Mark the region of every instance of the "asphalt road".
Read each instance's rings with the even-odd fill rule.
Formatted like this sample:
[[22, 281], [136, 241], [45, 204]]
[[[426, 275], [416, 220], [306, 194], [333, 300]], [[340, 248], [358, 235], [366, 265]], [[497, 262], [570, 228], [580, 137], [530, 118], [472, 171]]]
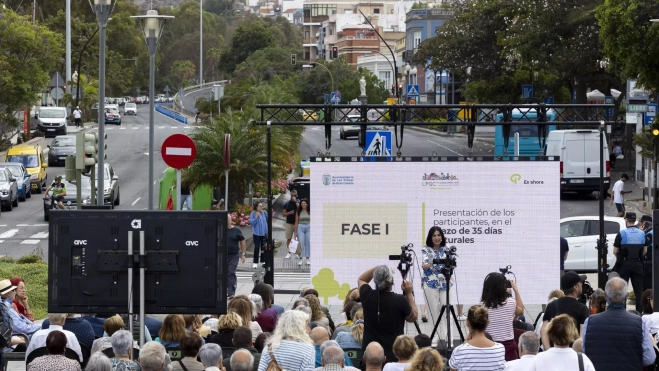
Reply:
[[183, 100], [183, 105], [185, 109], [194, 109], [196, 100], [205, 96], [212, 92], [213, 86], [204, 88], [186, 93]]
[[[137, 116], [122, 116], [122, 126], [106, 125], [107, 162], [111, 164], [119, 178], [120, 186], [120, 203], [117, 209], [143, 210], [148, 208], [148, 107], [140, 104]], [[34, 194], [26, 202], [22, 202], [11, 212], [2, 212], [0, 216], [0, 255], [15, 257], [37, 253], [47, 260], [48, 234], [48, 222], [43, 221], [43, 194]], [[162, 143], [167, 136], [177, 133], [187, 133], [193, 129], [157, 113], [155, 119], [155, 148], [154, 177], [156, 181], [154, 186], [154, 206], [158, 206], [159, 189], [157, 183], [167, 166], [161, 159], [160, 150]], [[49, 167], [47, 170], [49, 183], [58, 174], [64, 174], [64, 167]], [[87, 129], [87, 132], [96, 132], [97, 128]], [[46, 139], [48, 145], [54, 139]]]

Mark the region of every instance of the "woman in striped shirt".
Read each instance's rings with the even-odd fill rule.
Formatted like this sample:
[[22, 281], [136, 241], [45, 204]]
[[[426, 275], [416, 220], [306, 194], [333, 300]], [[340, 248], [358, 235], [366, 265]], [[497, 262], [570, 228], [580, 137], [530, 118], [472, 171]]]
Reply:
[[[492, 336], [494, 341], [503, 344], [506, 350], [506, 361], [518, 359], [517, 346], [514, 340], [513, 322], [515, 315], [522, 315], [524, 306], [516, 284], [513, 280], [508, 281], [504, 275], [498, 272], [493, 272], [486, 276], [483, 287], [481, 302], [488, 309], [489, 324], [486, 331]], [[511, 287], [514, 292], [514, 296], [508, 297], [508, 293]]]
[[304, 312], [297, 310], [289, 310], [282, 315], [272, 336], [267, 341], [262, 353], [258, 369], [258, 371], [265, 371], [270, 363], [272, 353], [278, 365], [283, 369], [287, 371], [315, 371], [315, 349], [312, 341], [308, 334], [310, 323], [310, 317]]
[[494, 342], [486, 337], [485, 331], [490, 323], [488, 317], [488, 309], [480, 305], [475, 305], [469, 309], [466, 322], [469, 332], [468, 336], [465, 343], [455, 348], [449, 361], [450, 371], [500, 371], [504, 369], [506, 364], [505, 357], [506, 350], [502, 344]]

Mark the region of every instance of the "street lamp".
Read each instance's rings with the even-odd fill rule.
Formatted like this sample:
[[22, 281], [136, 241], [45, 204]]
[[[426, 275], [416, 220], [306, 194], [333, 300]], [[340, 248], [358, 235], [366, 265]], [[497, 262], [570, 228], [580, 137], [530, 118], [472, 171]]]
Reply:
[[93, 0], [93, 7], [91, 4], [91, 0], [89, 0], [93, 10], [96, 14], [99, 31], [99, 94], [98, 121], [99, 125], [98, 130], [99, 137], [98, 150], [98, 168], [99, 170], [97, 175], [98, 183], [96, 199], [99, 206], [104, 205], [104, 179], [105, 173], [104, 169], [105, 159], [105, 135], [104, 131], [105, 113], [105, 74], [106, 70], [105, 61], [106, 35], [107, 24], [110, 18], [111, 13], [117, 0], [107, 0]]
[[168, 16], [158, 15], [157, 10], [148, 10], [144, 16], [133, 16], [130, 18], [135, 18], [139, 20], [143, 33], [147, 47], [150, 59], [149, 93], [149, 150], [148, 201], [148, 209], [153, 211], [154, 163], [154, 112], [155, 56], [157, 49], [159, 39], [166, 19], [173, 19], [175, 16]]
[[331, 91], [334, 92], [334, 83], [333, 76], [330, 71], [325, 65], [319, 63], [313, 62], [308, 63], [310, 64], [305, 64], [304, 63], [303, 68], [313, 68], [313, 66], [318, 65], [322, 67], [329, 73], [331, 80]]
[[[411, 67], [409, 63], [407, 63], [405, 67], [406, 74], [407, 78], [407, 84], [408, 86], [411, 85], [410, 75], [416, 75], [417, 73], [417, 68], [415, 67]], [[406, 103], [409, 103], [409, 98], [406, 92]]]

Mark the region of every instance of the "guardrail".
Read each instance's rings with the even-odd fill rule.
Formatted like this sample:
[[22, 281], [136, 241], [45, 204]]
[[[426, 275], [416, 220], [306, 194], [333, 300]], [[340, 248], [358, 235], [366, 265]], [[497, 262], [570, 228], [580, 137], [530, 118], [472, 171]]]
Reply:
[[[211, 87], [214, 85], [222, 84], [226, 84], [231, 81], [227, 80], [219, 80], [221, 81], [216, 81], [197, 85], [191, 86], [184, 88], [184, 92], [187, 93], [192, 91], [199, 90], [205, 88]], [[197, 113], [194, 107], [190, 108], [185, 108], [182, 103], [182, 99], [179, 98], [178, 91], [173, 98], [173, 106], [174, 110], [180, 112], [184, 110], [194, 115]]]
[[155, 111], [160, 113], [168, 117], [186, 125], [188, 124], [187, 119], [188, 118], [172, 110], [165, 108], [166, 105], [170, 105], [171, 103], [166, 104], [162, 104], [158, 103], [160, 104], [155, 104]]

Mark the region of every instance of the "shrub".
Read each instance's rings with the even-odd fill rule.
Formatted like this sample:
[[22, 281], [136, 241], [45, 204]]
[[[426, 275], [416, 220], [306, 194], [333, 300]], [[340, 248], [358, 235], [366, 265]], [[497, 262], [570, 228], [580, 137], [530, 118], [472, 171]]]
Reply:
[[[7, 279], [14, 277], [21, 277], [26, 281], [27, 293], [31, 309], [36, 319], [41, 319], [46, 317], [48, 313], [47, 311], [48, 265], [38, 260], [35, 262], [26, 262], [34, 260], [34, 255], [30, 255], [19, 259], [17, 262], [9, 261], [11, 259], [4, 259], [0, 260], [0, 278]], [[24, 261], [24, 263], [19, 263], [18, 261]]]
[[37, 130], [31, 135], [34, 137], [44, 137], [45, 135], [44, 133], [38, 130]]

